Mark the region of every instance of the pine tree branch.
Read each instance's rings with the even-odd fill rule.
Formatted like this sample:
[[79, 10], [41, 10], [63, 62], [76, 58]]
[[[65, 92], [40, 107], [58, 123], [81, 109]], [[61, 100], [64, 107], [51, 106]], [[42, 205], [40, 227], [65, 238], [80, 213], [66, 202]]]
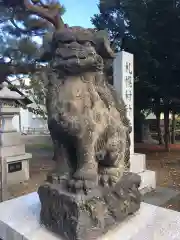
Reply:
[[2, 62], [0, 62], [0, 70], [1, 68], [0, 75], [0, 82], [5, 81], [1, 79], [3, 79], [10, 75], [17, 74], [26, 74], [33, 73], [40, 70], [44, 68], [45, 67], [40, 66], [38, 67], [35, 63], [29, 64], [24, 63], [20, 64], [14, 64]]
[[59, 15], [59, 8], [54, 8], [53, 10], [49, 8], [45, 4], [45, 7], [44, 8], [41, 1], [38, 2], [41, 3], [41, 6], [30, 3], [30, 1], [28, 0], [24, 0], [24, 6], [27, 11], [33, 14], [35, 14], [42, 18], [47, 20], [53, 24], [56, 29], [57, 30], [61, 30], [59, 29], [64, 28], [64, 24], [62, 19]]

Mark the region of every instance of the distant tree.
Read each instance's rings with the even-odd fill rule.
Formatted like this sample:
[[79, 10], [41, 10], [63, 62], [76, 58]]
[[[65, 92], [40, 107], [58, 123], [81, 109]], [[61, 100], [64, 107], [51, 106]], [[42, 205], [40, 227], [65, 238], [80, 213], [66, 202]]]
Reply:
[[[122, 49], [133, 53], [135, 57], [135, 78], [137, 81], [135, 84], [135, 109], [138, 108], [139, 110], [150, 109], [155, 112], [157, 116], [160, 116], [160, 111], [162, 110], [164, 114], [165, 134], [165, 142], [166, 150], [169, 150], [169, 134], [169, 114], [171, 110], [171, 103], [173, 98], [178, 98], [180, 87], [180, 64], [180, 33], [177, 28], [180, 24], [180, 3], [176, 0], [168, 0], [164, 1], [154, 0], [139, 0], [135, 1], [131, 0], [128, 1], [124, 0], [119, 1], [115, 0], [102, 0], [99, 4], [100, 13], [95, 15], [92, 19], [92, 22], [97, 29], [101, 29], [106, 28], [109, 32], [112, 42], [116, 47], [117, 50]], [[125, 36], [122, 45], [120, 39], [121, 19], [123, 19], [126, 26]], [[160, 123], [158, 123], [159, 127], [158, 126], [159, 138], [160, 136]]]

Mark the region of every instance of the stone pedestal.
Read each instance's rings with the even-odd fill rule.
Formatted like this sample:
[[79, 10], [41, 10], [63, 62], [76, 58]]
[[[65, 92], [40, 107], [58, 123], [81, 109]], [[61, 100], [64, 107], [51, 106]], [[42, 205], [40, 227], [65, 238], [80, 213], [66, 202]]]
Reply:
[[6, 184], [15, 184], [29, 179], [29, 159], [32, 157], [31, 154], [27, 154], [25, 151], [25, 145], [22, 140], [20, 133], [15, 130], [12, 124], [12, 119], [15, 115], [19, 113], [20, 109], [20, 103], [19, 101], [23, 98], [16, 92], [10, 91], [4, 83], [2, 90], [1, 88], [0, 93], [0, 148], [0, 154], [3, 173], [7, 176], [3, 179]]
[[39, 188], [38, 192], [41, 204], [41, 212], [40, 217], [41, 223], [47, 227], [51, 231], [57, 234], [67, 240], [87, 240], [96, 239], [106, 233], [110, 229], [134, 213], [139, 209], [141, 198], [138, 190], [140, 183], [140, 178], [137, 174], [125, 173], [119, 182], [113, 187], [101, 187], [99, 186], [91, 191], [86, 195], [82, 193], [72, 193], [67, 190], [67, 186], [63, 186], [63, 184], [47, 184]]
[[[120, 224], [115, 226], [114, 230], [111, 230], [105, 235], [101, 238], [98, 238], [98, 240], [146, 240], [180, 240], [180, 223], [179, 221], [180, 217], [180, 213], [178, 212], [151, 205], [145, 203], [141, 203], [140, 210], [130, 217], [125, 220]], [[36, 192], [30, 194], [8, 201], [0, 203], [0, 239], [5, 240], [65, 240], [49, 231], [40, 224], [40, 213], [41, 205], [38, 196]]]
[[132, 153], [130, 159], [131, 163], [130, 170], [131, 172], [139, 174], [141, 177], [141, 184], [139, 189], [142, 195], [143, 194], [144, 194], [151, 191], [156, 188], [156, 173], [153, 171], [147, 170], [146, 167], [146, 155], [144, 154], [134, 153], [133, 155]]

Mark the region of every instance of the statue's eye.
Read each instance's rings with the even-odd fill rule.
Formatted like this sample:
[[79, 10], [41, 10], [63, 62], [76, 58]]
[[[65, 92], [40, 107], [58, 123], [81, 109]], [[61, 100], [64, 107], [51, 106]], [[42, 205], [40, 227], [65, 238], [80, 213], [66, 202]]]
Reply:
[[64, 44], [60, 42], [59, 41], [58, 46], [59, 48], [63, 48], [64, 46]]

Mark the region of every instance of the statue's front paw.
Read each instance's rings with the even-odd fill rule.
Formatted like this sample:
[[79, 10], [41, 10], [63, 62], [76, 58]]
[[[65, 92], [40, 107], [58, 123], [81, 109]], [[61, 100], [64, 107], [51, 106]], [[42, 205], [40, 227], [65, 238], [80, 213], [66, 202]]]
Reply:
[[89, 165], [85, 165], [85, 166], [77, 170], [73, 175], [72, 179], [68, 182], [68, 186], [69, 190], [73, 191], [74, 192], [83, 192], [86, 194], [91, 190], [97, 187], [98, 183], [98, 175], [96, 169], [94, 168], [89, 167]]
[[69, 175], [68, 173], [64, 173], [64, 175], [59, 175], [58, 173], [54, 172], [50, 173], [47, 175], [47, 182], [54, 184], [59, 184], [63, 183], [69, 179]]
[[116, 177], [111, 175], [105, 174], [100, 174], [99, 177], [99, 185], [103, 186], [104, 187], [109, 187], [114, 186], [118, 181], [120, 179]]
[[89, 191], [97, 186], [97, 182], [93, 180], [92, 182], [92, 180], [88, 180], [82, 179], [80, 180], [76, 179], [72, 179], [68, 181], [68, 190], [75, 193], [83, 192], [84, 194], [88, 194]]
[[99, 185], [103, 186], [104, 187], [110, 187], [115, 185], [120, 179], [122, 175], [122, 171], [120, 171], [120, 168], [108, 168], [104, 167], [99, 169]]

